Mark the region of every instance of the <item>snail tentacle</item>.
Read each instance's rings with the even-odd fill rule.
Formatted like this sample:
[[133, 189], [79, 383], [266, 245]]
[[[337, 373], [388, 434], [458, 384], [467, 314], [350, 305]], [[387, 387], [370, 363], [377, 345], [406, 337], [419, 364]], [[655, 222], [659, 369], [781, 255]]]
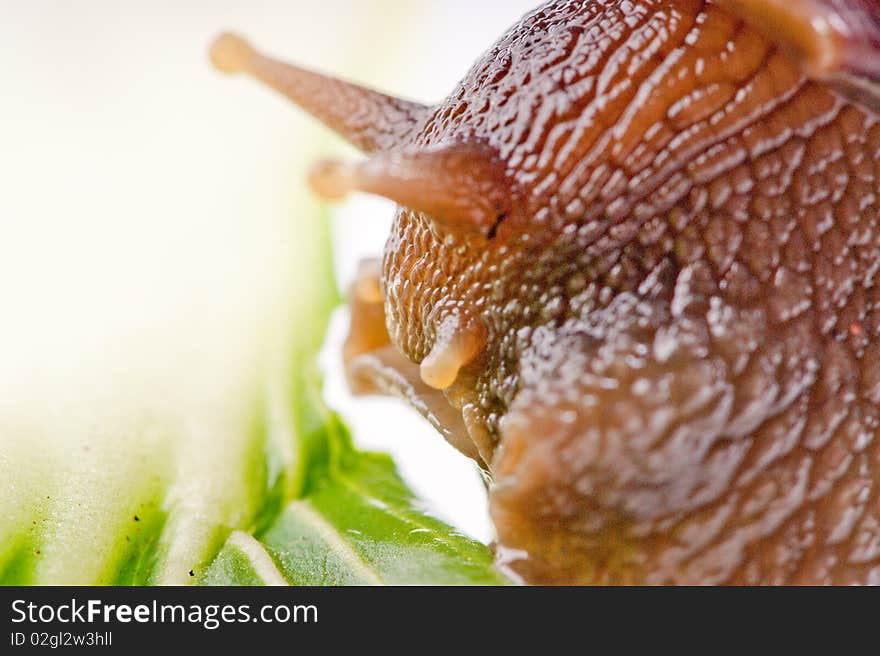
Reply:
[[485, 347], [487, 340], [485, 327], [478, 321], [470, 320], [457, 313], [448, 316], [440, 324], [437, 330], [435, 342], [430, 352], [422, 361], [420, 367], [421, 378], [425, 384], [434, 389], [441, 390], [449, 389], [455, 383], [461, 369], [473, 361]]
[[880, 5], [876, 0], [721, 0], [720, 4], [785, 48], [801, 66], [809, 77], [827, 84], [849, 99], [862, 103], [876, 110], [880, 107]]
[[407, 138], [427, 115], [431, 108], [421, 104], [387, 95], [361, 86], [284, 63], [259, 52], [239, 36], [227, 33], [217, 38], [211, 48], [210, 56], [215, 67], [228, 74], [244, 73], [260, 81], [288, 98], [363, 152], [371, 153], [386, 150], [406, 142]]
[[416, 212], [421, 212], [447, 227], [468, 232], [478, 231], [490, 237], [496, 225], [511, 213], [515, 203], [513, 190], [503, 165], [489, 147], [467, 144], [451, 144], [428, 148], [400, 150], [377, 154], [367, 160], [356, 163], [325, 161], [314, 167], [310, 176], [310, 184], [316, 193], [327, 200], [338, 201], [354, 191], [360, 191], [385, 197]]

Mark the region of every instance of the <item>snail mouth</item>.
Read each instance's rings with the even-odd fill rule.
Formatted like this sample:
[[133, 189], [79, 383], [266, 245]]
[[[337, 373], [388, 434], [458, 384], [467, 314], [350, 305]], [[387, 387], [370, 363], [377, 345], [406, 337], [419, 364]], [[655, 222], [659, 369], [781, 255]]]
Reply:
[[[349, 387], [355, 395], [385, 395], [400, 397], [424, 417], [453, 447], [474, 460], [485, 470], [487, 459], [481, 455], [481, 435], [471, 423], [471, 407], [458, 397], [456, 391], [460, 386], [451, 389], [457, 380], [462, 346], [455, 338], [436, 355], [433, 368], [430, 359], [427, 366], [414, 363], [393, 344], [386, 327], [380, 263], [376, 260], [368, 260], [361, 263], [357, 277], [349, 292], [349, 305], [351, 312], [349, 334], [344, 347], [345, 369]], [[444, 385], [436, 384], [441, 377]], [[450, 377], [452, 382], [445, 384]]]
[[379, 394], [400, 397], [419, 413], [455, 448], [475, 461], [483, 470], [487, 467], [463, 418], [462, 413], [450, 404], [443, 392], [423, 383], [418, 366], [408, 360], [393, 346], [389, 345], [373, 351], [355, 356], [347, 362], [346, 368], [350, 386], [353, 391], [362, 394]]

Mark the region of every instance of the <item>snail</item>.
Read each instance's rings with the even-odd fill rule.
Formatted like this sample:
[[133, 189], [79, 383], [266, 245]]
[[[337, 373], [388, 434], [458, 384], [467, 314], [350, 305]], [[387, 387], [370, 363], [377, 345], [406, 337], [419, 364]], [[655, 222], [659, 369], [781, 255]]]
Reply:
[[871, 0], [554, 0], [529, 13], [490, 49], [446, 100], [433, 107], [399, 99], [272, 60], [232, 34], [221, 35], [211, 50], [212, 61], [226, 73], [248, 73], [278, 90], [367, 154], [363, 162], [321, 162], [309, 176], [313, 189], [332, 201], [357, 190], [386, 197], [400, 205], [382, 260], [363, 263], [351, 295], [352, 321], [345, 352], [348, 379], [356, 393], [394, 393], [410, 401], [452, 444], [486, 470], [500, 566], [525, 582], [549, 584], [880, 584], [880, 2]]

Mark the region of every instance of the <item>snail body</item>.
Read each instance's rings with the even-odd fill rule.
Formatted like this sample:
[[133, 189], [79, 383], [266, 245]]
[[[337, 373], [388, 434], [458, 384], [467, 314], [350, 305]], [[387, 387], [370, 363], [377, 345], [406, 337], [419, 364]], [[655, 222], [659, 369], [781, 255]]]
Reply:
[[435, 107], [404, 101], [273, 61], [228, 34], [212, 50], [223, 70], [250, 72], [288, 95], [370, 155], [359, 164], [323, 163], [312, 174], [313, 187], [331, 199], [356, 190], [387, 196], [400, 204], [382, 262], [365, 263], [351, 296], [352, 328], [345, 353], [351, 387], [361, 393], [388, 392], [406, 397], [448, 440], [491, 474], [490, 501], [503, 565], [526, 581], [543, 583], [760, 584], [827, 583], [880, 584], [880, 51], [880, 4], [870, 0], [560, 1], [548, 2], [518, 23], [480, 60], [447, 100]]

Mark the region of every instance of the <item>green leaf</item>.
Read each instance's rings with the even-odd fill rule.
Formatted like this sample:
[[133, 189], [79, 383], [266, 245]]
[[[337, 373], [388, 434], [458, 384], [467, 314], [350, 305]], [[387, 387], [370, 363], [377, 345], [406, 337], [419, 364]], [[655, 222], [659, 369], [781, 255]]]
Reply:
[[218, 585], [287, 584], [312, 586], [341, 585], [434, 584], [498, 585], [506, 582], [494, 568], [492, 554], [485, 546], [463, 535], [425, 512], [399, 476], [391, 459], [385, 455], [360, 452], [355, 449], [344, 425], [319, 402], [308, 416], [310, 422], [322, 413], [324, 417], [320, 436], [312, 436], [324, 448], [311, 451], [310, 476], [302, 497], [288, 504], [269, 526], [254, 539], [240, 533], [233, 534], [200, 581], [205, 584]]

